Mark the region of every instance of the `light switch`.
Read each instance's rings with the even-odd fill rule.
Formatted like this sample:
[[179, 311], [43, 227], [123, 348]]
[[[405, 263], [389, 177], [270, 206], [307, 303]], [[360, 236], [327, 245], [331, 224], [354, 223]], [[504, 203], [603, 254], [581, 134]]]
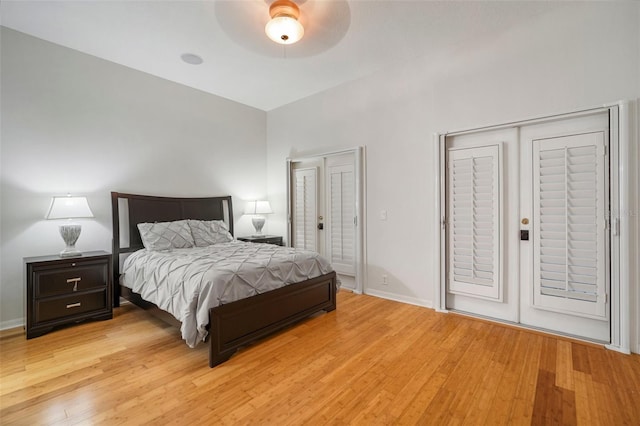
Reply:
[[385, 221], [387, 220], [387, 211], [385, 210], [381, 210], [380, 213], [380, 220]]

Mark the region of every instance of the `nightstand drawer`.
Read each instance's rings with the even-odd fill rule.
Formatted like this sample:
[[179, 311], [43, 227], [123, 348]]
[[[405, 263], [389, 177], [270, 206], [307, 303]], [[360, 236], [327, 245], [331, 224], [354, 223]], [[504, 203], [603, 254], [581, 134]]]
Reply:
[[278, 245], [283, 245], [282, 241], [282, 237], [278, 237], [270, 237], [264, 238], [259, 242], [264, 243]]
[[75, 263], [67, 265], [63, 268], [48, 268], [34, 269], [33, 274], [33, 280], [35, 293], [35, 297], [38, 298], [71, 293], [101, 287], [106, 287], [109, 275], [108, 266], [108, 262], [102, 262], [91, 264], [84, 263], [75, 267]]
[[99, 291], [63, 297], [40, 300], [35, 302], [35, 321], [40, 322], [72, 316], [96, 310], [105, 309], [107, 305], [107, 297], [106, 290]]

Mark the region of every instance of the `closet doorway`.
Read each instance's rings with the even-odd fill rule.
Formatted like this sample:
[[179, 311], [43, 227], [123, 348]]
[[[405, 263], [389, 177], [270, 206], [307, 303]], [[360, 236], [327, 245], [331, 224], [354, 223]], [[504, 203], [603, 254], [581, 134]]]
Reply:
[[628, 284], [621, 285], [619, 277], [620, 239], [618, 209], [620, 198], [619, 110], [616, 106], [571, 114], [447, 134], [439, 136], [440, 176], [440, 285], [436, 294], [439, 309], [456, 311], [609, 344], [620, 351], [623, 333], [628, 333], [627, 320], [620, 308], [621, 295], [628, 291]]
[[317, 251], [330, 260], [339, 277], [342, 287], [358, 293], [363, 292], [363, 209], [364, 205], [363, 148], [348, 150], [287, 160], [288, 180], [288, 242], [290, 246]]

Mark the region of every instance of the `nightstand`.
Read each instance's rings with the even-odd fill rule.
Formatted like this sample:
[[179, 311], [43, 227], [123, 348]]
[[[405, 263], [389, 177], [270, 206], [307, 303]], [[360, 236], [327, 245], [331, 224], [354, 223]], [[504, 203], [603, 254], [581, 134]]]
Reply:
[[241, 241], [257, 243], [263, 243], [272, 244], [276, 245], [283, 246], [283, 236], [267, 235], [261, 235], [259, 236], [252, 236], [238, 237], [237, 240]]
[[102, 251], [84, 252], [82, 256], [62, 258], [57, 255], [24, 258], [26, 270], [26, 306], [27, 317], [26, 334], [28, 339], [42, 335], [61, 325], [70, 324], [89, 319], [103, 320], [112, 318], [112, 254]]

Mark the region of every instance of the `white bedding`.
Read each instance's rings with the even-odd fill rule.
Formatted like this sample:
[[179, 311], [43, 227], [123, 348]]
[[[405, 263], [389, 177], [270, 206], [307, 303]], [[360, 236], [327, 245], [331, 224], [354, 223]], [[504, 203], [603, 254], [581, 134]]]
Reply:
[[315, 252], [272, 245], [233, 241], [209, 246], [155, 251], [144, 249], [135, 252], [126, 259], [119, 282], [171, 314], [182, 323], [181, 330], [183, 338], [191, 348], [206, 338], [210, 308], [269, 291], [287, 285], [326, 274], [333, 270], [328, 261]]

